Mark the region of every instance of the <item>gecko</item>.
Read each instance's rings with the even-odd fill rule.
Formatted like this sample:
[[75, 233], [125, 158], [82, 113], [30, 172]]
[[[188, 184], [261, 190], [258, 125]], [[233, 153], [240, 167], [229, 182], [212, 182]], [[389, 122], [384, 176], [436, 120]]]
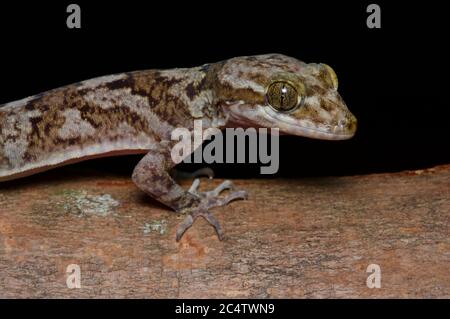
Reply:
[[[220, 240], [225, 236], [221, 226], [209, 210], [215, 207], [224, 206], [234, 200], [247, 198], [247, 192], [236, 188], [228, 179], [211, 191], [201, 192], [197, 189], [200, 181], [196, 178], [188, 191], [179, 185], [171, 173], [176, 164], [171, 158], [170, 151], [175, 142], [171, 138], [171, 132], [179, 126], [193, 131], [193, 120], [201, 120], [203, 128], [278, 128], [280, 133], [317, 139], [336, 140], [350, 139], [356, 132], [357, 122], [338, 92], [338, 79], [333, 69], [325, 63], [307, 63], [282, 54], [267, 54], [261, 55], [236, 57], [221, 62], [205, 64], [198, 67], [161, 70], [155, 69], [123, 73], [100, 77], [69, 85], [0, 106], [0, 182], [24, 177], [59, 166], [94, 158], [130, 154], [145, 154], [135, 167], [131, 177], [136, 186], [151, 197], [185, 217], [176, 231], [177, 242], [198, 217], [202, 217], [213, 226]], [[225, 196], [219, 194], [225, 190], [229, 190]]]

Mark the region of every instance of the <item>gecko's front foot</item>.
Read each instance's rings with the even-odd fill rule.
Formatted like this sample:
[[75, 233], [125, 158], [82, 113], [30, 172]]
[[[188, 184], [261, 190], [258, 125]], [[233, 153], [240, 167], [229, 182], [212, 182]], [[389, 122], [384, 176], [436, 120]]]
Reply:
[[[200, 192], [197, 190], [200, 182], [199, 179], [195, 179], [189, 190], [189, 192], [201, 198], [200, 205], [188, 209], [188, 214], [184, 221], [180, 225], [176, 233], [176, 240], [179, 241], [187, 229], [192, 226], [197, 217], [201, 216], [214, 227], [218, 236], [219, 240], [223, 240], [223, 232], [219, 223], [215, 217], [207, 209], [226, 205], [232, 201], [238, 199], [247, 199], [248, 196], [246, 191], [242, 190], [236, 190], [232, 182], [227, 180], [222, 183], [213, 190], [205, 192]], [[229, 190], [230, 191], [226, 197], [219, 197], [220, 193], [225, 190]]]

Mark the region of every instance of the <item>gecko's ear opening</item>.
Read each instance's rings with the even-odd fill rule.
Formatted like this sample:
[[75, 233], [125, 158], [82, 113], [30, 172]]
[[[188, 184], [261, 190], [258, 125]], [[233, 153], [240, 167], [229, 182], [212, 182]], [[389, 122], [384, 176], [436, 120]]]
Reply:
[[337, 76], [335, 72], [329, 65], [322, 63], [320, 65], [326, 75], [325, 78], [328, 83], [336, 90], [338, 89], [338, 80]]

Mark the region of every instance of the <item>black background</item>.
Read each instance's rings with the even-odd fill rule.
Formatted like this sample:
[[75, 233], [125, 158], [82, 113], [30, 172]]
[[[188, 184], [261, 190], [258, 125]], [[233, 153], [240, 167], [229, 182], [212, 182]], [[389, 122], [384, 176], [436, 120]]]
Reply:
[[[332, 66], [338, 75], [340, 84], [339, 90], [350, 109], [358, 119], [358, 132], [352, 140], [337, 142], [311, 140], [299, 137], [282, 136], [280, 146], [280, 169], [278, 176], [334, 175], [417, 169], [450, 162], [449, 134], [448, 71], [448, 51], [445, 47], [448, 37], [446, 15], [442, 2], [393, 2], [375, 1], [381, 6], [382, 29], [368, 29], [366, 23], [368, 2], [270, 1], [177, 2], [161, 1], [125, 1], [116, 3], [104, 1], [73, 1], [81, 6], [82, 28], [69, 30], [66, 26], [66, 7], [70, 2], [61, 1], [19, 2], [0, 5], [0, 67], [1, 73], [0, 104], [19, 99], [61, 86], [98, 76], [141, 69], [183, 67], [195, 66], [236, 56], [277, 52], [295, 57], [306, 62], [323, 62]], [[111, 173], [120, 172], [128, 175], [139, 157], [103, 159], [75, 165], [76, 169], [87, 165]], [[241, 177], [258, 176], [258, 165], [242, 164], [225, 164], [213, 166], [220, 177]]]

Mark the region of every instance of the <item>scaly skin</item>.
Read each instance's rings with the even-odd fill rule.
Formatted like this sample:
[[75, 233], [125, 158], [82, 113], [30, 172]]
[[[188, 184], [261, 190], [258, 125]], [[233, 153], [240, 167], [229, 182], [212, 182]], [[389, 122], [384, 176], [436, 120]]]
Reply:
[[[137, 186], [151, 196], [177, 211], [189, 214], [177, 233], [177, 240], [198, 216], [203, 216], [215, 227], [221, 239], [222, 232], [217, 222], [208, 212], [209, 208], [224, 205], [232, 200], [246, 196], [244, 191], [233, 191], [225, 198], [217, 197], [221, 190], [233, 187], [228, 181], [214, 192], [198, 193], [194, 187], [189, 191], [183, 190], [170, 176], [168, 172], [175, 165], [170, 156], [170, 151], [175, 142], [171, 140], [171, 132], [179, 126], [193, 130], [193, 120], [202, 120], [203, 128], [248, 127], [279, 128], [282, 133], [322, 139], [340, 140], [352, 137], [356, 129], [356, 120], [347, 108], [337, 91], [337, 79], [330, 67], [320, 64], [306, 64], [293, 58], [277, 54], [235, 58], [225, 61], [188, 69], [156, 70], [139, 71], [97, 78], [50, 91], [18, 101], [0, 106], [0, 181], [11, 180], [62, 165], [97, 157], [136, 153], [147, 153], [133, 171], [133, 180]], [[268, 104], [268, 87], [278, 80], [296, 89], [299, 96], [297, 107], [287, 112], [282, 111]]]

